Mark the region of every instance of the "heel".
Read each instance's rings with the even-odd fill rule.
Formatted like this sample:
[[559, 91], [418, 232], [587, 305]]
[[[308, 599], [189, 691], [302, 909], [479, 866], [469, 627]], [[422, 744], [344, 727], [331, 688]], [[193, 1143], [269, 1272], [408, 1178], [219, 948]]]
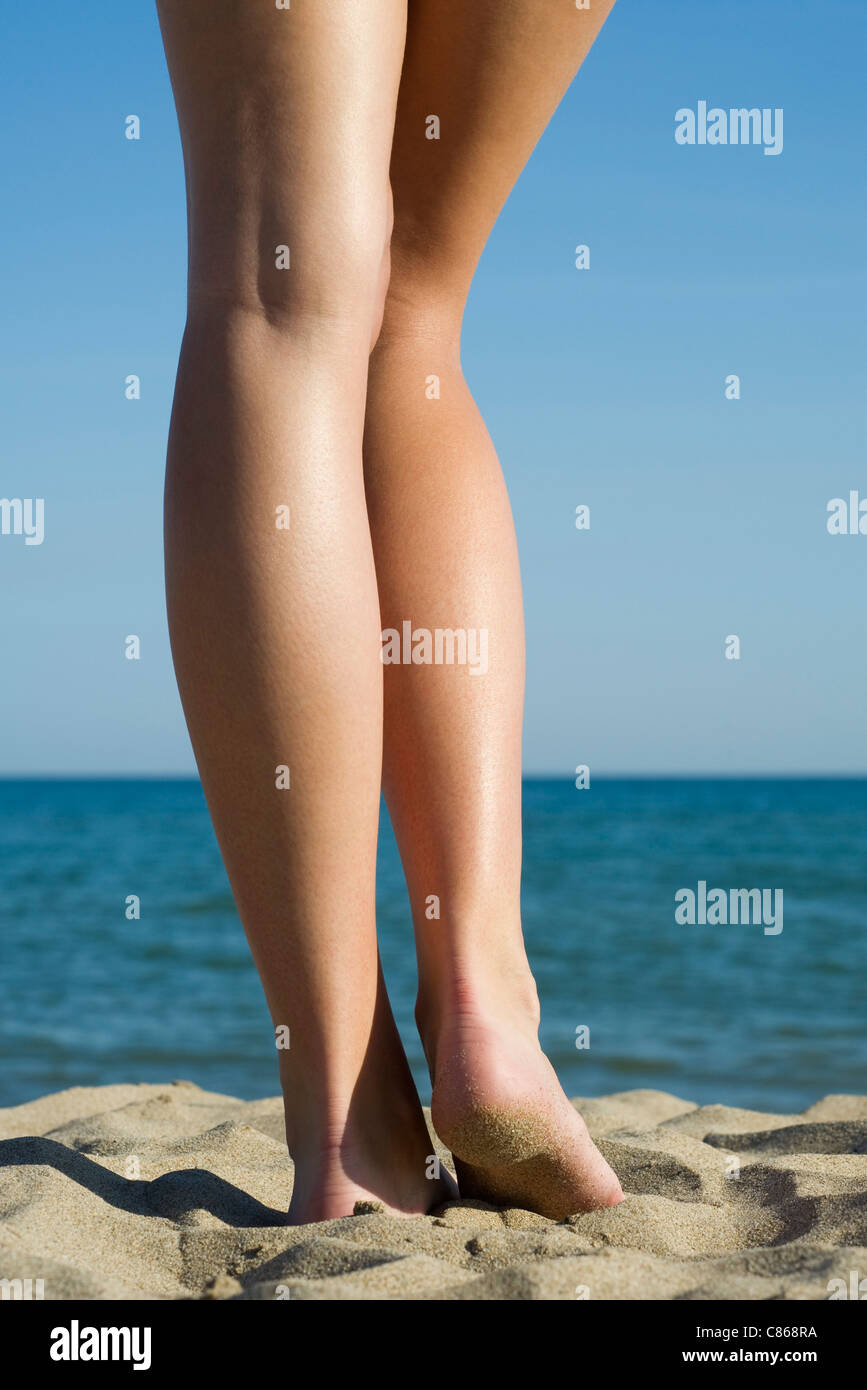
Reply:
[[437, 1134], [457, 1159], [475, 1166], [507, 1166], [532, 1159], [545, 1151], [546, 1135], [540, 1128], [537, 1117], [512, 1113], [485, 1104], [468, 1108], [461, 1116], [452, 1118], [440, 1126], [435, 1112], [432, 1117]]

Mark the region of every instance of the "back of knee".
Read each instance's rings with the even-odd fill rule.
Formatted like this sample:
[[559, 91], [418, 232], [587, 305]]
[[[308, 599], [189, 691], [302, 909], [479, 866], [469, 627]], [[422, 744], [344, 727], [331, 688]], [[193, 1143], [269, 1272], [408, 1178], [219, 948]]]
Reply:
[[392, 243], [390, 270], [384, 302], [380, 340], [398, 339], [404, 341], [433, 339], [458, 346], [464, 309], [472, 273], [466, 274], [460, 258], [451, 256], [442, 247], [420, 248], [400, 236]]

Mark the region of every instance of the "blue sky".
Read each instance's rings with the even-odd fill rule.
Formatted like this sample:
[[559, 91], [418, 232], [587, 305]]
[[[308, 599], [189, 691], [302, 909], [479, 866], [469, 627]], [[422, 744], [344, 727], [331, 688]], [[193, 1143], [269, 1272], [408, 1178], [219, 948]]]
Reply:
[[[825, 524], [828, 499], [867, 488], [864, 441], [865, 243], [863, 56], [867, 34], [864, 0], [828, 0], [820, 7], [793, 6], [789, 0], [732, 0], [728, 5], [621, 0], [509, 201], [479, 269], [465, 325], [464, 367], [498, 445], [516, 513], [525, 585], [529, 662], [524, 764], [529, 772], [665, 773], [867, 773], [865, 729], [867, 536], [829, 537]], [[53, 1], [12, 8], [5, 20], [3, 295], [1, 497], [45, 497], [45, 540], [40, 547], [0, 535], [0, 773], [189, 773], [194, 767], [171, 669], [162, 590], [161, 500], [164, 448], [183, 313], [185, 250], [183, 177], [175, 118], [153, 5], [112, 1], [79, 7]], [[697, 105], [784, 108], [784, 150], [775, 158], [754, 147], [681, 147], [674, 142], [675, 111]], [[142, 661], [124, 660], [126, 634], [142, 637]], [[724, 660], [724, 638], [740, 635], [741, 661]], [[142, 400], [124, 399], [127, 374], [142, 378]], [[741, 400], [723, 398], [728, 373], [741, 376]], [[591, 506], [591, 530], [575, 531], [577, 504]], [[141, 141], [124, 139], [124, 118], [141, 117]], [[574, 246], [590, 245], [590, 270], [575, 269]]]

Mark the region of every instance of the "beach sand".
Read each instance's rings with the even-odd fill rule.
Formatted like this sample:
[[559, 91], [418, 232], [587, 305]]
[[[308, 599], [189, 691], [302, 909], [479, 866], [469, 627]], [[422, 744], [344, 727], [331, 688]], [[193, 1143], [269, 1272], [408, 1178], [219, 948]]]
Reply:
[[375, 1210], [311, 1226], [290, 1228], [282, 1224], [292, 1186], [279, 1098], [245, 1102], [179, 1082], [76, 1088], [0, 1111], [0, 1279], [42, 1279], [45, 1299], [327, 1299], [331, 1300], [828, 1299], [830, 1280], [867, 1276], [867, 1097], [828, 1096], [799, 1115], [769, 1114], [716, 1105], [699, 1107], [661, 1091], [637, 1090], [574, 1103], [621, 1180], [627, 1199], [616, 1208], [555, 1223], [530, 1212], [459, 1201], [425, 1217], [400, 1219]]

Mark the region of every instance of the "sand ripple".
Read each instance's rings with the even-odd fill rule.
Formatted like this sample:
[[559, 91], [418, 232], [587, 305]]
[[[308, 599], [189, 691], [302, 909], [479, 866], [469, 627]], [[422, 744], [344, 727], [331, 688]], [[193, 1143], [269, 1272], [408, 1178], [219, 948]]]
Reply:
[[46, 1299], [299, 1299], [322, 1300], [827, 1299], [830, 1279], [867, 1277], [867, 1096], [827, 1096], [800, 1115], [775, 1115], [717, 1105], [699, 1107], [662, 1092], [638, 1090], [576, 1103], [627, 1195], [621, 1206], [556, 1223], [525, 1211], [496, 1209], [477, 1202], [451, 1203], [432, 1216], [401, 1220], [377, 1211], [296, 1229], [282, 1224], [292, 1188], [279, 1098], [247, 1103], [178, 1081], [169, 1085], [119, 1085], [69, 1090], [0, 1112], [0, 1279], [43, 1279]]

